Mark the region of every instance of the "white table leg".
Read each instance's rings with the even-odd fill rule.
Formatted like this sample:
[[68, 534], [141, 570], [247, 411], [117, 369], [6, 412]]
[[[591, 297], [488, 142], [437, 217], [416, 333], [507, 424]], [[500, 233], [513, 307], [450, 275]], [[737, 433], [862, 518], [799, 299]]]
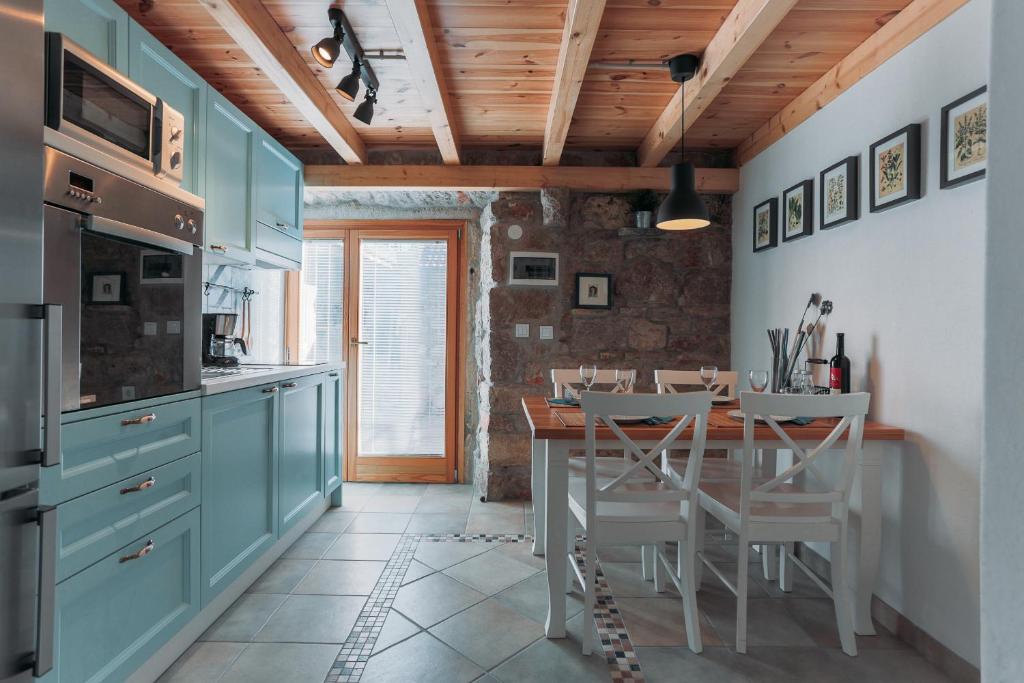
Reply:
[[858, 468], [860, 472], [861, 499], [858, 558], [858, 565], [854, 581], [855, 585], [854, 602], [854, 624], [856, 633], [862, 635], [874, 635], [875, 631], [871, 616], [871, 603], [878, 572], [881, 546], [881, 451], [884, 445], [877, 443], [865, 443], [861, 453], [861, 457]]
[[567, 537], [568, 457], [568, 443], [552, 440], [546, 440], [546, 508], [545, 523], [547, 545], [554, 550], [545, 554], [549, 598], [548, 613], [545, 628], [547, 638], [564, 638], [566, 634], [565, 588], [567, 565], [567, 554], [560, 549], [566, 548]]
[[534, 519], [534, 526], [533, 555], [545, 555], [545, 534], [546, 458], [544, 442], [533, 438], [532, 443], [532, 471], [531, 490]]

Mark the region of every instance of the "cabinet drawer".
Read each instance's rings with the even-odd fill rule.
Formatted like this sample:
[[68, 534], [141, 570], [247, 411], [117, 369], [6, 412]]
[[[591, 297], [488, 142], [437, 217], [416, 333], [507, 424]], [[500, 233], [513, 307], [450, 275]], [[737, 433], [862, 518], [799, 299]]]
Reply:
[[[47, 683], [122, 681], [198, 613], [200, 601], [199, 560], [200, 512], [197, 508], [123, 547], [92, 566], [59, 584], [56, 593], [55, 667], [43, 680]], [[139, 559], [124, 560], [146, 545], [152, 540], [153, 550]]]
[[41, 468], [41, 498], [45, 504], [56, 504], [139, 474], [200, 450], [201, 408], [200, 399], [196, 398], [137, 409], [63, 425], [61, 462], [55, 466]]
[[78, 572], [137, 538], [167, 523], [200, 504], [201, 498], [201, 455], [197, 453], [151, 470], [65, 503], [58, 507], [58, 582]]

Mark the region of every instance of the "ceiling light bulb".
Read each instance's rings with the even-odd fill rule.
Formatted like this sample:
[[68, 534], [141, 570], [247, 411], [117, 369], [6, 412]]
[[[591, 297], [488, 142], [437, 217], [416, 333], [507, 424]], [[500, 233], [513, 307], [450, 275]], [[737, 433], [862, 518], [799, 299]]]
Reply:
[[326, 68], [331, 68], [341, 52], [341, 39], [334, 37], [327, 37], [318, 42], [312, 49], [312, 53], [315, 60], [322, 66]]

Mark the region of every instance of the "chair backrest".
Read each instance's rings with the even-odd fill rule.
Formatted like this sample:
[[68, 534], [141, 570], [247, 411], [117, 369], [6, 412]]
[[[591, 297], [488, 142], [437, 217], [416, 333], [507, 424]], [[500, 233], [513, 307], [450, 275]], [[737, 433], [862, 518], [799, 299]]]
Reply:
[[[551, 369], [551, 376], [553, 387], [553, 397], [558, 398], [564, 398], [567, 391], [574, 398], [578, 399], [582, 390], [582, 382], [578, 368], [572, 369]], [[601, 385], [611, 385], [610, 393], [633, 393], [633, 386], [625, 388], [622, 381], [617, 378], [617, 373], [636, 372], [628, 369], [598, 369], [596, 375], [594, 386]]]
[[[587, 503], [587, 516], [592, 521], [596, 501], [628, 502], [675, 501], [681, 503], [696, 499], [706, 438], [707, 419], [713, 395], [707, 391], [673, 395], [657, 394], [618, 394], [584, 391], [581, 396], [581, 407], [585, 416]], [[596, 430], [599, 422], [608, 427], [634, 459], [617, 477], [598, 483], [596, 476]], [[665, 435], [653, 447], [646, 449], [639, 446], [610, 416], [652, 416], [676, 418]], [[685, 473], [677, 473], [667, 455], [668, 449], [692, 423], [694, 429]], [[655, 488], [638, 482], [637, 475], [650, 472], [661, 486]], [[654, 464], [654, 459], [660, 456], [660, 467]]]
[[[678, 393], [678, 387], [689, 386], [704, 386], [699, 371], [669, 370], [655, 370], [655, 382], [658, 393]], [[716, 383], [712, 385], [711, 392], [717, 396], [724, 396], [735, 400], [738, 381], [738, 373], [734, 371], [718, 371]]]
[[[751, 503], [772, 502], [792, 505], [832, 503], [833, 518], [846, 517], [857, 462], [862, 448], [864, 424], [870, 401], [870, 393], [856, 393], [841, 395], [789, 395], [747, 392], [740, 393], [740, 409], [744, 416], [744, 440], [740, 511], [742, 519], [750, 519]], [[771, 480], [754, 485], [752, 479], [755, 423], [758, 416], [794, 454], [793, 464]], [[781, 416], [795, 416], [815, 418], [836, 418], [836, 425], [814, 446], [809, 448], [799, 445], [776, 419]], [[846, 434], [846, 440], [840, 477], [830, 485], [816, 462]], [[801, 473], [805, 474], [803, 485], [799, 491], [779, 489], [783, 484], [790, 483]], [[800, 522], [800, 515], [785, 516], [787, 522]], [[807, 438], [797, 437], [806, 442]]]

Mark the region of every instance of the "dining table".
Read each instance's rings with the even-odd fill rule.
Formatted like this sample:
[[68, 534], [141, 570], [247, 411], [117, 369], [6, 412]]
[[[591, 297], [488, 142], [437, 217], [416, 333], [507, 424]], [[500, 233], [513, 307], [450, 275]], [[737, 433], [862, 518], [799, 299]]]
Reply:
[[[544, 396], [528, 395], [522, 398], [522, 407], [532, 433], [532, 497], [534, 516], [533, 554], [545, 556], [548, 590], [548, 611], [545, 627], [547, 638], [565, 638], [566, 618], [565, 586], [568, 568], [567, 544], [569, 453], [586, 449], [582, 413], [578, 407], [552, 404]], [[856, 536], [850, 546], [851, 551], [854, 628], [859, 635], [875, 635], [871, 616], [871, 602], [876, 581], [881, 550], [882, 462], [884, 457], [898, 457], [901, 443], [907, 438], [903, 429], [866, 420], [850, 508], [850, 532]], [[740, 408], [737, 400], [714, 405], [709, 415], [706, 433], [706, 450], [742, 451], [744, 423], [728, 413]], [[818, 418], [807, 424], [780, 423], [788, 436], [801, 448], [818, 446], [830, 433], [838, 421], [830, 418]], [[754, 448], [762, 452], [762, 466], [785, 467], [786, 443], [766, 424], [756, 424], [754, 435]], [[619, 425], [625, 434], [643, 448], [654, 448], [672, 429], [672, 423]], [[622, 450], [621, 443], [609, 428], [599, 425], [596, 430], [596, 449]], [[672, 448], [682, 450], [689, 448], [693, 435], [693, 425], [682, 432]], [[781, 570], [767, 554], [763, 554], [766, 577], [773, 580]], [[844, 447], [846, 434], [834, 447]]]

